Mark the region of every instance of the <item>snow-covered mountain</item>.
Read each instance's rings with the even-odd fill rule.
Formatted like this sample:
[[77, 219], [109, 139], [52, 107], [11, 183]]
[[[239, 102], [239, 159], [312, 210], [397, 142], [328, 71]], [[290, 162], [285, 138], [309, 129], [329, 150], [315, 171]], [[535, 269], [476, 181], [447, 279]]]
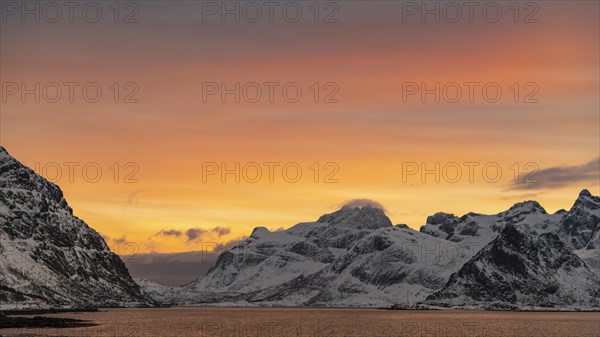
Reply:
[[84, 222], [73, 215], [73, 211], [68, 205], [60, 188], [45, 179], [10, 156], [4, 148], [0, 147], [0, 307], [77, 307], [132, 306], [148, 305], [153, 303], [143, 296], [139, 287], [130, 276], [125, 265], [117, 255], [112, 253], [101, 236]]
[[[552, 274], [557, 278], [554, 289], [560, 305], [571, 308], [598, 306], [594, 299], [597, 283], [592, 270], [598, 256], [591, 247], [598, 234], [597, 199], [584, 190], [569, 212], [561, 211], [549, 215], [536, 201], [519, 202], [506, 211], [493, 215], [470, 213], [460, 217], [445, 213], [438, 213], [430, 217], [419, 232], [404, 225], [393, 226], [382, 209], [368, 205], [356, 207], [346, 206], [335, 212], [321, 216], [316, 222], [300, 223], [284, 231], [271, 232], [261, 227], [254, 229], [249, 238], [221, 255], [206, 276], [183, 287], [165, 289], [145, 281], [142, 285], [148, 295], [161, 303], [182, 304], [305, 306], [413, 307], [429, 297], [428, 305], [452, 306], [458, 303], [476, 305], [499, 303], [521, 307], [547, 305], [542, 299], [544, 292], [530, 287]], [[523, 277], [521, 289], [525, 295], [497, 299], [482, 292], [480, 302], [465, 300], [465, 289], [451, 285], [448, 280], [458, 280], [475, 266], [481, 266], [484, 259], [490, 260], [482, 270], [489, 268], [496, 278], [489, 286]], [[513, 275], [512, 269], [494, 265], [496, 252], [509, 252], [515, 264], [535, 267], [522, 271], [524, 275]], [[575, 252], [571, 246], [562, 241], [580, 237], [582, 249]], [[563, 231], [565, 219], [569, 219], [570, 232]], [[521, 236], [529, 244], [516, 247]], [[567, 283], [566, 277], [578, 278], [577, 282]], [[581, 294], [574, 289], [573, 285], [582, 286]], [[513, 263], [503, 255], [504, 265]], [[446, 295], [452, 288], [457, 296]], [[587, 236], [590, 227], [597, 228]], [[477, 284], [463, 283], [465, 287]]]
[[270, 287], [254, 293], [247, 297], [246, 301], [272, 305], [317, 306], [340, 306], [383, 307], [395, 304], [409, 306], [421, 300], [444, 285], [449, 276], [468, 260], [470, 252], [469, 248], [455, 243], [438, 239], [418, 232], [404, 226], [395, 226], [376, 230], [352, 244], [349, 249], [324, 268], [313, 274], [302, 275], [284, 284], [274, 287]]
[[[261, 227], [255, 229], [247, 240], [221, 255], [205, 277], [177, 290], [173, 288], [165, 289], [142, 282], [142, 286], [149, 295], [158, 301], [170, 303], [198, 303], [233, 302], [246, 305], [327, 306], [388, 306], [393, 304], [419, 301], [444, 285], [451, 273], [457, 270], [474, 252], [465, 245], [436, 238], [413, 230], [403, 225], [393, 226], [383, 210], [371, 206], [353, 207], [345, 206], [336, 212], [322, 216], [315, 222], [301, 223], [285, 231], [271, 232]], [[163, 291], [168, 291], [172, 296], [165, 298]]]
[[378, 229], [391, 228], [392, 224], [381, 209], [366, 206], [361, 208], [353, 208], [345, 207], [336, 212], [322, 216], [316, 223], [301, 223], [285, 231], [270, 232], [265, 228], [256, 228], [245, 242], [222, 254], [208, 273], [196, 286], [206, 291], [247, 293], [282, 284], [301, 276], [311, 275], [321, 270], [345, 254], [353, 244]]
[[[421, 231], [452, 240], [478, 240], [482, 243], [490, 242], [477, 255], [452, 276], [444, 289], [428, 297], [425, 303], [446, 306], [464, 306], [510, 308], [598, 308], [600, 304], [600, 251], [598, 244], [600, 229], [600, 198], [592, 195], [588, 190], [583, 190], [569, 211], [560, 211], [549, 215], [535, 200], [517, 204], [507, 211], [494, 215], [479, 215], [470, 213], [460, 218], [446, 215], [430, 217]], [[469, 232], [473, 227], [478, 230]]]
[[585, 262], [565, 245], [555, 233], [548, 233], [539, 235], [527, 226], [517, 225], [507, 225], [498, 237], [478, 253], [473, 259], [469, 261], [456, 273], [452, 275], [447, 285], [440, 291], [428, 297], [426, 304], [457, 307], [479, 307], [516, 309], [525, 307], [568, 308], [600, 308], [600, 278]]
[[476, 242], [481, 248], [498, 236], [505, 226], [513, 224], [517, 224], [526, 225], [540, 234], [557, 231], [564, 216], [564, 212], [559, 212], [552, 214], [548, 214], [542, 206], [537, 201], [526, 201], [515, 204], [508, 210], [492, 215], [488, 215], [473, 213], [469, 213], [459, 218], [452, 214], [444, 213], [438, 213], [427, 218], [426, 224], [419, 229], [422, 232], [442, 239], [459, 242]]

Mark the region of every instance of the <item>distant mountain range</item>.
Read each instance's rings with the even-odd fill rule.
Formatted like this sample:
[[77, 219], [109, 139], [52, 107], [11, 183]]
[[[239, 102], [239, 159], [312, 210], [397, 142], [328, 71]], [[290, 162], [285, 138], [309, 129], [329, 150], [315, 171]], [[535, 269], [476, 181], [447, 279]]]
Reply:
[[443, 212], [428, 217], [426, 224], [416, 231], [404, 225], [393, 225], [382, 209], [372, 206], [346, 206], [313, 222], [300, 223], [286, 230], [273, 232], [263, 227], [256, 228], [247, 239], [221, 254], [205, 276], [183, 287], [166, 287], [144, 279], [134, 282], [119, 257], [110, 252], [101, 236], [73, 215], [59, 188], [16, 161], [1, 148], [0, 160], [0, 305], [97, 306], [194, 305], [362, 307], [507, 309], [599, 310], [600, 303], [600, 198], [583, 189], [570, 210], [549, 214], [535, 200], [518, 203], [506, 211], [493, 215], [471, 213], [458, 217]]
[[600, 282], [598, 266], [598, 234], [600, 230], [600, 199], [583, 190], [570, 210], [549, 214], [535, 200], [516, 204], [508, 210], [495, 215], [470, 213], [461, 217], [439, 212], [427, 219], [427, 223], [418, 232], [403, 225], [393, 226], [383, 210], [369, 206], [355, 208], [347, 207], [321, 217], [316, 222], [302, 223], [284, 231], [270, 232], [265, 228], [256, 228], [248, 239], [221, 255], [205, 277], [180, 288], [160, 286], [146, 280], [139, 281], [145, 293], [160, 303], [190, 305], [207, 303], [237, 305], [284, 306], [384, 307], [409, 308], [453, 307], [487, 309], [560, 309], [567, 310], [600, 308]]

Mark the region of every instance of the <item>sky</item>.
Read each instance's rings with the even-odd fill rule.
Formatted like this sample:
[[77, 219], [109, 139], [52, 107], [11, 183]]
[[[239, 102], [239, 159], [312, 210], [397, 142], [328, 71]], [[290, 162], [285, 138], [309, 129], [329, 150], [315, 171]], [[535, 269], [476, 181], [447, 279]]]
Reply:
[[0, 143], [10, 154], [60, 186], [76, 214], [104, 236], [113, 250], [123, 254], [199, 252], [214, 243], [228, 247], [260, 225], [275, 230], [314, 220], [353, 199], [370, 199], [382, 204], [393, 223], [419, 229], [429, 215], [442, 211], [460, 215], [470, 212], [499, 213], [519, 201], [536, 199], [550, 212], [570, 207], [583, 187], [600, 195], [600, 48], [599, 3], [595, 1], [559, 1], [478, 3], [471, 11], [464, 1], [450, 8], [441, 2], [347, 1], [327, 2], [276, 2], [271, 12], [266, 2], [155, 1], [120, 3], [101, 1], [72, 8], [47, 6], [42, 2], [3, 2], [0, 35], [0, 76], [1, 80]]

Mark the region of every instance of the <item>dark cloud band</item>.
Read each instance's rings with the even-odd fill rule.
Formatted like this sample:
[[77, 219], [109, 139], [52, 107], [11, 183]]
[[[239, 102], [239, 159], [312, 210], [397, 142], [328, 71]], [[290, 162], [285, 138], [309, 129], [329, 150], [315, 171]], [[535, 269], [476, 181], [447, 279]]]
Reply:
[[600, 181], [600, 158], [597, 158], [585, 164], [573, 166], [560, 166], [543, 169], [531, 175], [530, 174], [519, 176], [516, 183], [513, 183], [510, 189], [515, 190], [530, 190], [553, 189], [560, 188], [576, 184], [579, 188], [579, 185], [584, 182], [596, 182]]

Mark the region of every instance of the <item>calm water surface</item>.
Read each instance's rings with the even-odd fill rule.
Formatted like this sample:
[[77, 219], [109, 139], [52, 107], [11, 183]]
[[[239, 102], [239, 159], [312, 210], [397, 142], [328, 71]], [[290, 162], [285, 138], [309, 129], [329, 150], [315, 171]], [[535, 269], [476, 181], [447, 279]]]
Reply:
[[327, 337], [389, 337], [393, 336], [444, 337], [462, 336], [469, 337], [481, 336], [490, 337], [494, 336], [527, 337], [533, 336], [548, 337], [600, 337], [600, 313], [522, 313], [500, 312], [430, 311], [394, 311], [367, 309], [223, 308], [196, 308], [124, 309], [108, 309], [93, 313], [51, 314], [47, 316], [83, 319], [97, 322], [99, 326], [87, 328], [67, 329], [16, 329], [0, 331], [1, 336], [68, 336], [143, 337], [147, 336], [206, 337]]

